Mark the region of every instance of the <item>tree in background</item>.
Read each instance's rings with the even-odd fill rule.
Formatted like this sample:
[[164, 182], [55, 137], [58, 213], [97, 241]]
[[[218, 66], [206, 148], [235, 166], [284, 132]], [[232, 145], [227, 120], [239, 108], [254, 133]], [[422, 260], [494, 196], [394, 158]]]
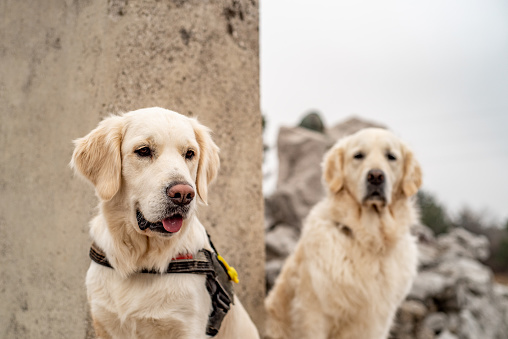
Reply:
[[484, 234], [485, 230], [489, 228], [493, 228], [495, 225], [488, 225], [488, 224], [484, 217], [485, 213], [477, 212], [473, 210], [468, 206], [464, 206], [459, 212], [456, 218], [454, 218], [453, 222], [457, 227], [461, 227], [473, 233], [478, 234]]
[[432, 229], [436, 235], [448, 232], [453, 226], [444, 206], [430, 193], [422, 190], [420, 190], [417, 195], [418, 204], [420, 208], [421, 218], [421, 222]]
[[[266, 128], [267, 123], [266, 116], [266, 115], [262, 115], [262, 130], [263, 136]], [[263, 160], [264, 162], [265, 154], [269, 148], [267, 144], [266, 145], [265, 140], [263, 137]]]
[[501, 272], [505, 273], [508, 272], [508, 220], [504, 225], [498, 222], [488, 221], [488, 216], [487, 212], [479, 212], [467, 207], [463, 207], [453, 221], [454, 226], [463, 228], [473, 233], [486, 236], [489, 241], [490, 257], [484, 262], [497, 273]]
[[488, 239], [491, 240], [491, 255], [487, 262], [487, 263], [495, 272], [499, 272], [508, 273], [508, 219], [505, 223], [504, 228], [498, 229], [491, 233], [495, 233]]
[[320, 113], [317, 111], [312, 111], [308, 113], [307, 113], [302, 120], [298, 126], [304, 128], [320, 133], [324, 133], [325, 131], [325, 126], [321, 117]]

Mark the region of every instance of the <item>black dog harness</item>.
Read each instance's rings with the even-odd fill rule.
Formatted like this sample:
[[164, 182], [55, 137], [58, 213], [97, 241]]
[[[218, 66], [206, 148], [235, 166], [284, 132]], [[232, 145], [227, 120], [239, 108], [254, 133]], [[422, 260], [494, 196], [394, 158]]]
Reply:
[[[206, 276], [206, 288], [211, 298], [212, 310], [209, 316], [206, 330], [206, 334], [213, 337], [218, 333], [223, 320], [230, 308], [234, 294], [231, 279], [224, 264], [218, 259], [218, 255], [214, 252], [202, 248], [198, 253], [196, 257], [191, 259], [184, 258], [184, 259], [177, 258], [172, 260], [169, 264], [164, 274], [176, 274], [180, 273], [195, 274], [201, 274]], [[107, 259], [103, 251], [94, 243], [93, 243], [90, 249], [90, 258], [95, 262], [101, 265], [114, 269]], [[143, 269], [137, 273], [160, 274], [161, 272], [154, 270]], [[210, 240], [211, 247], [215, 249]]]

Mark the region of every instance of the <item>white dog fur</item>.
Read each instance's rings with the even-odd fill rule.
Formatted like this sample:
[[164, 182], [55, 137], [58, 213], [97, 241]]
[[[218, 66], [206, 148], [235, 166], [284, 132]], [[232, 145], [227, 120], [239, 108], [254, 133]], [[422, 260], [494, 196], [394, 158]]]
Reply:
[[[86, 136], [76, 140], [71, 166], [94, 185], [100, 201], [98, 214], [91, 222], [90, 234], [94, 242], [103, 250], [114, 269], [92, 262], [86, 277], [87, 292], [96, 333], [99, 338], [139, 339], [144, 338], [161, 338], [186, 339], [207, 338], [205, 331], [211, 307], [211, 300], [205, 286], [205, 276], [196, 274], [147, 274], [135, 273], [144, 268], [164, 271], [172, 258], [180, 254], [195, 254], [203, 248], [211, 250], [205, 229], [196, 216], [197, 197], [206, 205], [208, 184], [216, 177], [219, 166], [218, 148], [211, 138], [209, 129], [192, 119], [171, 111], [155, 107], [106, 118]], [[152, 231], [149, 227], [141, 231], [136, 218], [136, 211], [140, 210], [148, 222], [158, 222], [167, 216], [167, 186], [173, 182], [185, 182], [197, 192], [186, 213], [180, 230], [171, 234]], [[235, 297], [234, 304], [222, 323], [217, 339], [238, 338], [259, 339], [257, 330], [239, 300]], [[140, 156], [139, 149], [149, 147], [150, 156]]]
[[[397, 308], [409, 291], [417, 271], [417, 249], [415, 239], [410, 233], [410, 226], [416, 222], [417, 216], [412, 197], [421, 185], [421, 170], [412, 153], [397, 137], [384, 129], [366, 129], [341, 140], [324, 156], [323, 174], [328, 190], [327, 196], [312, 209], [305, 222], [301, 237], [294, 252], [287, 260], [266, 301], [268, 316], [267, 327], [269, 338], [332, 339], [379, 339], [387, 337]], [[382, 192], [369, 191], [369, 174], [372, 169], [384, 175]]]

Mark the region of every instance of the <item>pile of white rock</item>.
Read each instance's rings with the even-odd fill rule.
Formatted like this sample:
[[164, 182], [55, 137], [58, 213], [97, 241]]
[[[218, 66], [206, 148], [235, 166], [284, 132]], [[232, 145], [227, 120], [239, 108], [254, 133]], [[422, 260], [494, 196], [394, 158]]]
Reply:
[[422, 225], [414, 226], [413, 231], [419, 240], [420, 260], [419, 273], [407, 298], [399, 308], [396, 321], [392, 330], [392, 338], [401, 339], [478, 339], [508, 339], [508, 287], [494, 282], [492, 271], [481, 262], [489, 257], [489, 242], [485, 236], [473, 234], [461, 228], [457, 228], [446, 234], [435, 237], [430, 229]]

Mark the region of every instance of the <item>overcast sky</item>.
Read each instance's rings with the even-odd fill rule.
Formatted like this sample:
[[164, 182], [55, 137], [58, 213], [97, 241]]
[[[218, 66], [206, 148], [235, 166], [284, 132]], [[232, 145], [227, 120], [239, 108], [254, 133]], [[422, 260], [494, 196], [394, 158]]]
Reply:
[[[452, 214], [465, 205], [477, 211], [488, 211], [492, 219], [508, 219], [508, 0], [448, 0], [402, 1], [318, 0], [262, 0], [260, 5], [261, 59], [261, 107], [269, 122], [265, 136], [269, 145], [274, 147], [278, 128], [282, 125], [295, 126], [307, 111], [315, 109], [321, 112], [327, 126], [331, 126], [353, 115], [383, 123], [406, 141], [415, 152], [423, 167], [425, 189], [435, 194]], [[269, 159], [267, 167], [275, 167]]]

